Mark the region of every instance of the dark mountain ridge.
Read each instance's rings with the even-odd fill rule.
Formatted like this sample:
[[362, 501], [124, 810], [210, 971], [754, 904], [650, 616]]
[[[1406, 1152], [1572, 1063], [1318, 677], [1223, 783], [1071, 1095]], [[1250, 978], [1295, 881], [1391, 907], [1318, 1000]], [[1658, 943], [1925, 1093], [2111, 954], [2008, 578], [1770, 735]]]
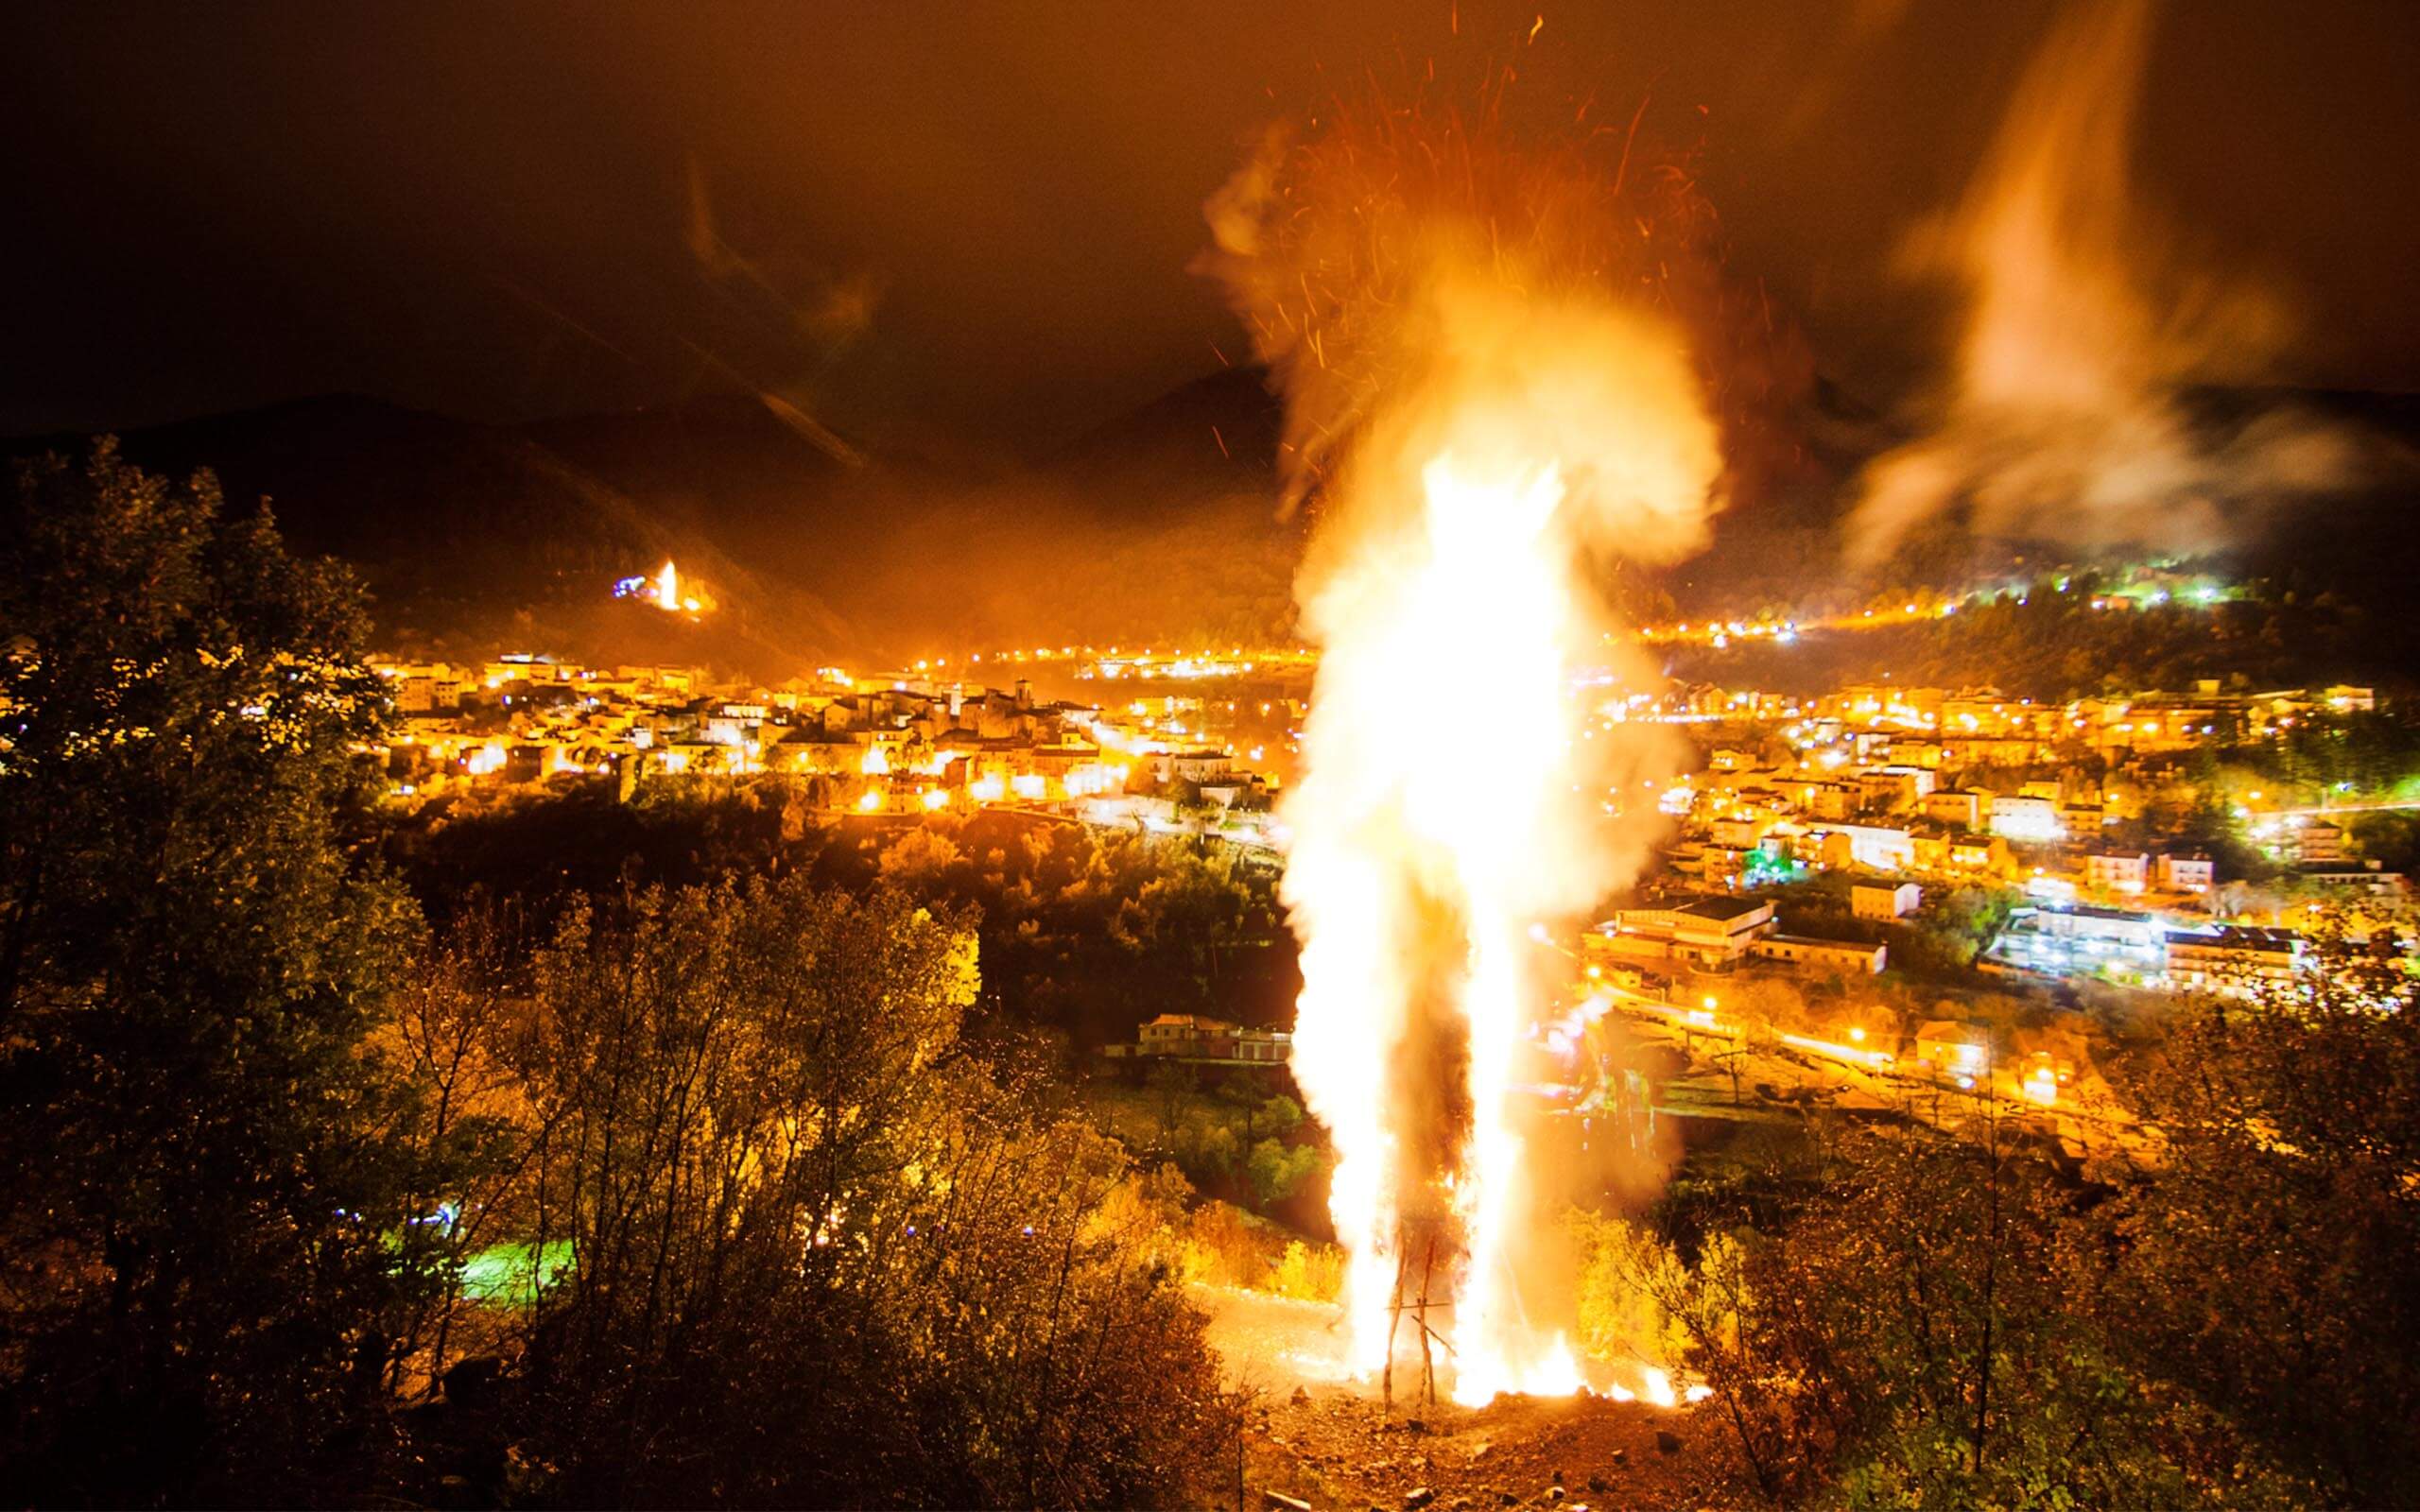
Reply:
[[[215, 470], [235, 508], [265, 496], [298, 547], [351, 561], [372, 587], [381, 639], [397, 650], [472, 655], [510, 645], [602, 661], [698, 660], [777, 678], [822, 662], [886, 663], [1013, 645], [1259, 643], [1291, 634], [1290, 580], [1309, 522], [1277, 518], [1282, 409], [1256, 367], [1216, 370], [1109, 421], [1031, 465], [981, 472], [866, 453], [750, 394], [708, 394], [680, 405], [509, 425], [479, 424], [349, 395], [304, 400], [128, 433], [127, 455], [156, 471]], [[1657, 574], [1628, 574], [1616, 592], [1638, 614], [1734, 614], [1870, 593], [1876, 586], [1958, 582], [2067, 558], [2059, 548], [1937, 533], [1863, 577], [1841, 567], [1839, 523], [1861, 462], [1899, 437], [1874, 410], [1818, 382], [1794, 418], [1805, 464], [1728, 508], [1707, 553]], [[2229, 548], [2234, 570], [2367, 602], [2394, 602], [2419, 567], [2407, 472]], [[2212, 404], [2294, 403], [2391, 438], [2420, 437], [2420, 397], [2259, 394]], [[717, 604], [695, 624], [610, 597], [611, 583], [671, 558]], [[8, 452], [82, 451], [81, 436], [9, 442]]]

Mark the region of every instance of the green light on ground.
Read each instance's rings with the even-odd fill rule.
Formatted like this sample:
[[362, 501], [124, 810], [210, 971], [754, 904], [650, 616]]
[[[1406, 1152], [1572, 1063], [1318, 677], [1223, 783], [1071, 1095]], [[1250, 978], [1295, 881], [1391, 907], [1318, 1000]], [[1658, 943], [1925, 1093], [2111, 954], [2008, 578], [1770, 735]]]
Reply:
[[522, 1306], [533, 1299], [538, 1290], [552, 1283], [572, 1260], [572, 1248], [569, 1240], [558, 1240], [542, 1246], [501, 1245], [483, 1249], [465, 1262], [461, 1274], [462, 1294], [474, 1300]]

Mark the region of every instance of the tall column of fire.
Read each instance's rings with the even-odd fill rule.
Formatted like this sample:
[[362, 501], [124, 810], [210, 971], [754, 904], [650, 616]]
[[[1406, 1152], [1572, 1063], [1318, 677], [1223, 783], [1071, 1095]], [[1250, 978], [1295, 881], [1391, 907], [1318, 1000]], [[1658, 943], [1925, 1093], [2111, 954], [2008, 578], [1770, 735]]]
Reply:
[[1211, 203], [1214, 259], [1286, 391], [1294, 481], [1318, 512], [1297, 592], [1305, 630], [1323, 651], [1303, 747], [1305, 772], [1284, 807], [1292, 838], [1282, 893], [1304, 948], [1293, 1070], [1338, 1151], [1330, 1207], [1346, 1251], [1352, 1366], [1367, 1373], [1385, 1364], [1398, 1271], [1411, 1244], [1424, 1284], [1447, 1280], [1453, 1394], [1472, 1402], [1509, 1389], [1568, 1392], [1581, 1383], [1566, 1349], [1523, 1307], [1519, 1279], [1536, 1213], [1511, 1101], [1516, 1057], [1547, 1001], [1531, 930], [1583, 911], [1634, 872], [1655, 820], [1650, 783], [1679, 769], [1668, 731], [1595, 718], [1604, 687], [1647, 673], [1609, 629], [1598, 585], [1613, 561], [1667, 559], [1702, 545], [1721, 462], [1685, 332], [1634, 270], [1657, 250], [1641, 212], [1581, 153], [1521, 154], [1458, 120], [1376, 107], [1340, 114], [1316, 142], [1275, 141]]

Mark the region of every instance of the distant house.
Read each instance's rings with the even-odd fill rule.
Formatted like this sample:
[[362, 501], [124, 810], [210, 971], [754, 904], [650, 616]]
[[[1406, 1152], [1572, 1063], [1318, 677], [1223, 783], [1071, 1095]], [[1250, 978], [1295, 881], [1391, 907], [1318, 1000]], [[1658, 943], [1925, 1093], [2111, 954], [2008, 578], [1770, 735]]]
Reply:
[[1233, 768], [1232, 758], [1222, 751], [1199, 749], [1161, 756], [1155, 760], [1161, 780], [1197, 784], [1217, 783], [1228, 777]]
[[1990, 796], [1973, 788], [1962, 788], [1953, 791], [1929, 793], [1924, 796], [1920, 806], [1925, 816], [1962, 830], [1978, 829], [1986, 813]]
[[2298, 862], [2305, 865], [2342, 862], [2345, 857], [2343, 845], [2344, 832], [2336, 824], [2321, 821], [2305, 825], [2294, 833], [2293, 846]]
[[1283, 1064], [1290, 1055], [1291, 1035], [1284, 1031], [1251, 1028], [1230, 1022], [1199, 1015], [1161, 1014], [1142, 1026], [1136, 1045], [1109, 1047], [1112, 1057], [1138, 1057], [1236, 1064]]
[[1913, 765], [1886, 767], [1860, 775], [1858, 782], [1861, 805], [1866, 811], [1881, 813], [1900, 813], [1915, 808], [1922, 798], [1932, 791], [1934, 775], [1930, 769]]
[[1749, 957], [1822, 971], [1876, 972], [1884, 968], [1885, 947], [1777, 934], [1771, 902], [1726, 897], [1700, 897], [1679, 904], [1621, 911], [1582, 937], [1583, 948], [1603, 968], [1644, 962], [1677, 962], [1703, 970], [1723, 971]]
[[398, 710], [406, 714], [448, 715], [456, 713], [464, 696], [477, 691], [477, 684], [462, 679], [442, 664], [389, 669], [397, 673], [396, 701]]
[[2083, 904], [2062, 907], [2045, 907], [2029, 916], [2031, 927], [2047, 935], [2147, 952], [2155, 951], [2163, 936], [2159, 921], [2151, 913]]
[[2006, 839], [1996, 835], [1986, 837], [1968, 834], [1954, 837], [1947, 843], [1946, 857], [1948, 868], [1957, 872], [2006, 877], [2015, 875], [2017, 864]]
[[1913, 868], [1917, 851], [1911, 833], [1904, 827], [1857, 824], [1827, 824], [1815, 827], [1817, 856], [1824, 867], [1836, 869], [1858, 868], [1871, 870], [1891, 871]]
[[1616, 958], [1655, 961], [1677, 960], [1703, 968], [1725, 969], [1745, 956], [1751, 940], [1773, 928], [1773, 911], [1771, 902], [1718, 897], [1700, 897], [1682, 903], [1622, 910], [1596, 928], [1583, 941], [1584, 948]]
[[2066, 831], [2054, 799], [2036, 796], [2001, 796], [1992, 799], [1990, 825], [1993, 833], [2014, 840], [2026, 841], [2046, 841], [2059, 838]]
[[1991, 1037], [1986, 1026], [1955, 1021], [1935, 1020], [1921, 1024], [1915, 1037], [1913, 1055], [1916, 1061], [1941, 1071], [1964, 1075], [1980, 1075], [1988, 1067], [1991, 1057]]
[[768, 769], [799, 774], [857, 775], [865, 771], [869, 740], [856, 735], [831, 731], [825, 728], [803, 726], [787, 730], [766, 753]]
[[1922, 889], [1913, 882], [1895, 885], [1859, 884], [1853, 886], [1851, 892], [1852, 911], [1857, 918], [1888, 922], [1913, 913], [1921, 904]]
[[2254, 926], [2220, 925], [2202, 931], [2170, 931], [2166, 934], [2169, 981], [2174, 988], [2245, 994], [2261, 986], [2289, 981], [2300, 965], [2305, 939], [2293, 931]]
[[1616, 989], [1657, 1001], [1672, 1001], [1673, 984], [1671, 978], [1637, 963], [1615, 961], [1592, 965], [1590, 970], [1595, 978]]
[[1883, 944], [1830, 940], [1774, 933], [1757, 937], [1748, 949], [1755, 958], [1824, 972], [1876, 974], [1885, 968], [1888, 949]]
[[2198, 855], [2162, 855], [2157, 861], [2157, 877], [2160, 887], [2169, 891], [2198, 894], [2208, 892], [2214, 884], [2214, 864], [2209, 857]]
[[2085, 856], [2085, 879], [2089, 886], [2104, 891], [2137, 894], [2144, 890], [2149, 877], [2149, 857], [2144, 854], [2115, 854], [2092, 853]]
[[1711, 838], [1719, 845], [1743, 850], [1755, 848], [1772, 828], [1774, 822], [1772, 818], [1752, 814], [1732, 816], [1715, 819], [1710, 826]]
[[2400, 897], [2406, 889], [2403, 873], [2383, 870], [2380, 862], [2373, 860], [2364, 864], [2334, 863], [2307, 864], [2296, 868], [2295, 875], [2302, 881], [2321, 886], [2344, 889], [2379, 898]]

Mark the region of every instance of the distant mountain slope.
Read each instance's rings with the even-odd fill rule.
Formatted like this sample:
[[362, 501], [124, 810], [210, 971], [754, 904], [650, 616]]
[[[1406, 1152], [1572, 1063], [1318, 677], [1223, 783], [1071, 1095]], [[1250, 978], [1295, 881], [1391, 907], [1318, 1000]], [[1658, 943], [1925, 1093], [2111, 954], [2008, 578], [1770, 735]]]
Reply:
[[[1283, 627], [1294, 543], [1268, 503], [1275, 408], [1250, 373], [1172, 394], [1087, 436], [1038, 466], [976, 472], [903, 459], [843, 455], [751, 396], [719, 396], [664, 409], [487, 426], [352, 397], [316, 399], [146, 429], [121, 438], [130, 457], [159, 472], [212, 468], [237, 509], [266, 496], [293, 544], [352, 562], [372, 587], [381, 637], [397, 647], [471, 654], [508, 644], [603, 660], [702, 659], [779, 675], [833, 660], [860, 664], [1014, 644], [1261, 638]], [[612, 582], [669, 558], [711, 588], [719, 608], [695, 626], [608, 597]], [[82, 452], [88, 439], [67, 435], [4, 443], [8, 453]], [[1224, 456], [1213, 427], [1234, 434]]]
[[[873, 455], [750, 395], [713, 395], [678, 406], [509, 426], [479, 425], [355, 398], [320, 398], [127, 435], [128, 454], [155, 470], [215, 468], [238, 508], [266, 494], [296, 545], [353, 561], [373, 588], [382, 638], [396, 647], [475, 653], [511, 645], [606, 661], [703, 660], [779, 677], [820, 662], [885, 663], [1012, 645], [1234, 644], [1292, 635], [1291, 580], [1310, 521], [1277, 517], [1280, 405], [1254, 367], [1209, 373], [1098, 427], [1034, 465], [979, 471]], [[1608, 566], [1610, 589], [1634, 614], [1681, 617], [1859, 599], [1879, 585], [1953, 584], [2065, 560], [2060, 549], [1936, 533], [1863, 579], [1841, 569], [1839, 521], [1861, 462], [1897, 438], [1874, 414], [1819, 382], [1792, 421], [1804, 455], [1721, 516], [1709, 552], [1656, 574]], [[2231, 549], [2235, 567], [2308, 594], [2332, 592], [2376, 607], [2379, 624], [2398, 623], [2420, 560], [2410, 469]], [[607, 596], [614, 578], [652, 569], [668, 556], [712, 589], [720, 608], [696, 626]], [[2420, 401], [2395, 396], [2304, 396], [2294, 399], [2394, 438], [2420, 436]], [[0, 444], [10, 453], [85, 446], [73, 436]]]
[[868, 624], [901, 623], [901, 634], [940, 649], [1072, 643], [1103, 644], [1263, 643], [1292, 633], [1291, 583], [1304, 524], [1278, 519], [1275, 458], [1280, 412], [1255, 369], [1237, 369], [1198, 380], [1100, 426], [1035, 465], [977, 479], [902, 475], [896, 469], [870, 469], [844, 490], [841, 514], [880, 526], [871, 537], [832, 540], [853, 615]]
[[[550, 646], [601, 658], [684, 654], [734, 660], [765, 658], [792, 643], [846, 644], [854, 631], [803, 586], [766, 578], [741, 566], [763, 535], [780, 530], [831, 487], [838, 466], [746, 402], [519, 428], [480, 425], [350, 397], [305, 401], [133, 432], [121, 438], [130, 457], [155, 471], [214, 470], [236, 509], [265, 497], [297, 548], [352, 562], [372, 585], [381, 632], [399, 646], [475, 652], [501, 645]], [[614, 578], [652, 568], [669, 556], [715, 585], [730, 610], [694, 631], [608, 597]], [[81, 451], [83, 438], [51, 438], [9, 449]]]
[[1079, 437], [1047, 460], [1046, 470], [1075, 480], [1148, 469], [1167, 473], [1193, 471], [1213, 481], [1223, 473], [1234, 486], [1266, 486], [1274, 479], [1284, 420], [1283, 404], [1269, 390], [1267, 370], [1259, 366], [1228, 367], [1179, 387]]

